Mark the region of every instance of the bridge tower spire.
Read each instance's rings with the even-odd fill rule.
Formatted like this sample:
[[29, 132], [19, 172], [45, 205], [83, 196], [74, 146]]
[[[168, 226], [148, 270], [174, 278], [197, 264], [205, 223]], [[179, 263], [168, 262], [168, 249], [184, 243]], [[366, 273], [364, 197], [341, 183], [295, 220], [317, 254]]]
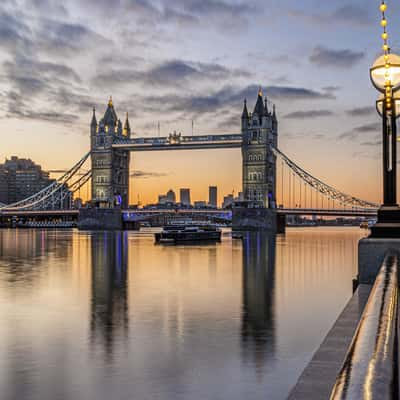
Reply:
[[97, 121], [95, 111], [95, 107], [93, 107], [93, 113], [91, 123], [91, 135], [92, 135], [96, 134], [97, 128]]
[[270, 114], [267, 107], [267, 99], [263, 99], [262, 89], [260, 88], [258, 94], [253, 114], [249, 115], [247, 111], [247, 120], [245, 117], [247, 109], [246, 104], [242, 116], [242, 127], [243, 143], [242, 147], [243, 167], [243, 193], [245, 200], [257, 202], [266, 208], [276, 208], [276, 157], [272, 150], [272, 148], [277, 146], [277, 136], [278, 138], [276, 113]]
[[249, 115], [247, 107], [247, 101], [245, 98], [244, 103], [244, 105], [241, 119], [242, 121], [242, 131], [248, 129]]
[[126, 136], [130, 137], [131, 133], [131, 130], [129, 120], [128, 111], [126, 114], [126, 118], [124, 126], [124, 128], [123, 132], [124, 136]]

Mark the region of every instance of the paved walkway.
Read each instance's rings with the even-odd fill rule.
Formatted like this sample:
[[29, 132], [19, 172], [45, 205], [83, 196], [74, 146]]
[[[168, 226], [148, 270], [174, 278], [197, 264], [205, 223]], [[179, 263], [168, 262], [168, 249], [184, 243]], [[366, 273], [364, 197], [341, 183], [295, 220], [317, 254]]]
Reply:
[[288, 400], [320, 400], [329, 399], [338, 374], [341, 368], [359, 321], [373, 285], [367, 285], [361, 284], [337, 320], [325, 339], [300, 377], [297, 383], [289, 395]]

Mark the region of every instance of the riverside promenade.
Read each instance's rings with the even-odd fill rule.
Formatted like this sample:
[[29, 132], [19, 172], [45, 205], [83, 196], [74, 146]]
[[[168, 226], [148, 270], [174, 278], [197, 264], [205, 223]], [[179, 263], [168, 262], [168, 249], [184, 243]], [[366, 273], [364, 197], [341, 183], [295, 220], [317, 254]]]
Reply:
[[399, 313], [398, 290], [399, 285], [398, 274], [400, 239], [382, 239], [366, 238], [359, 241], [359, 284], [352, 297], [306, 368], [288, 397], [289, 400], [340, 399], [399, 399], [398, 351], [399, 345], [398, 341], [399, 333], [398, 317]]

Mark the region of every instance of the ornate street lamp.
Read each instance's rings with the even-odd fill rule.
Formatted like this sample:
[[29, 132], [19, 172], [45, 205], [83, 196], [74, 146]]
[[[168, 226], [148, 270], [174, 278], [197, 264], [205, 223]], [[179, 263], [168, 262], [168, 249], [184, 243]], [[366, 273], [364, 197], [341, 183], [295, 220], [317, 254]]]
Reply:
[[[397, 120], [400, 116], [400, 91], [393, 93], [393, 98], [395, 107], [394, 108], [394, 112]], [[376, 102], [376, 109], [379, 115], [383, 118], [384, 115], [383, 110], [383, 104], [385, 100], [385, 98], [384, 94], [381, 94]], [[399, 136], [398, 138], [398, 142], [400, 140]]]
[[370, 74], [371, 80], [375, 88], [382, 93], [376, 104], [377, 110], [382, 119], [383, 172], [383, 203], [378, 212], [378, 219], [376, 224], [371, 229], [371, 237], [378, 238], [383, 238], [400, 237], [400, 209], [397, 203], [397, 131], [396, 120], [400, 110], [400, 99], [396, 92], [400, 87], [400, 57], [391, 53], [388, 45], [387, 22], [385, 15], [387, 7], [384, 0], [379, 7], [382, 14], [381, 26], [383, 27], [382, 37], [384, 54], [376, 60], [370, 70]]
[[393, 93], [400, 88], [400, 58], [397, 54], [389, 53], [381, 56], [377, 58], [370, 70], [370, 74], [371, 80], [376, 89], [381, 92], [385, 93], [388, 82], [392, 89]]

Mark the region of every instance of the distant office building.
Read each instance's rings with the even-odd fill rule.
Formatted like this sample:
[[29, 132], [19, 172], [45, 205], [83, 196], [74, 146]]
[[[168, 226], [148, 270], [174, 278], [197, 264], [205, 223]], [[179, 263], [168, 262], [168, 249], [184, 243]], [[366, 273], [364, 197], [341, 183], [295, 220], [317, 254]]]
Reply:
[[243, 192], [239, 192], [237, 198], [234, 200], [243, 201], [244, 201], [244, 197]]
[[176, 203], [176, 197], [175, 193], [171, 188], [167, 193], [166, 195], [167, 199], [168, 202], [172, 203]]
[[210, 186], [209, 189], [209, 206], [212, 207], [217, 208], [218, 200], [218, 196], [217, 187], [215, 186]]
[[200, 208], [198, 209], [206, 208], [207, 206], [207, 205], [206, 201], [195, 201], [194, 204], [194, 208]]
[[165, 194], [160, 194], [158, 197], [158, 204], [162, 205], [169, 204], [175, 204], [176, 202], [176, 197], [175, 192], [171, 189]]
[[190, 189], [186, 188], [182, 188], [181, 190], [180, 188], [180, 202], [183, 204], [188, 206], [191, 205]]
[[8, 176], [7, 171], [4, 167], [3, 164], [0, 168], [0, 203], [4, 204], [8, 203]]
[[158, 198], [158, 204], [166, 204], [168, 201], [168, 199], [166, 195], [159, 195]]
[[234, 196], [232, 194], [228, 194], [230, 195], [225, 196], [222, 204], [222, 208], [227, 208], [231, 206], [233, 204], [234, 200]]
[[49, 178], [49, 173], [42, 170], [41, 166], [36, 164], [31, 159], [21, 159], [15, 156], [13, 156], [3, 164], [0, 165], [0, 202], [8, 204], [22, 200], [38, 192], [50, 184], [55, 181]]

